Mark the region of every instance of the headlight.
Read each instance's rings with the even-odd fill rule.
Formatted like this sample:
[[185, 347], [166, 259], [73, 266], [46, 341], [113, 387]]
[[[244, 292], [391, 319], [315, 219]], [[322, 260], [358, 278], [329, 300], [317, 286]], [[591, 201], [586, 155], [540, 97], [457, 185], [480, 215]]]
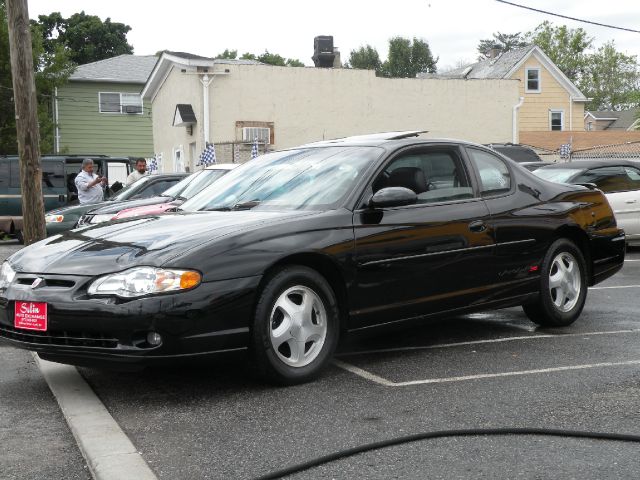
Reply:
[[45, 216], [45, 219], [46, 223], [58, 223], [63, 222], [64, 218], [64, 215], [56, 214], [49, 214]]
[[8, 262], [5, 261], [0, 268], [0, 288], [5, 288], [12, 282], [15, 277], [16, 273], [13, 269]]
[[88, 295], [114, 295], [124, 298], [133, 298], [146, 295], [184, 290], [196, 287], [201, 281], [201, 274], [195, 271], [185, 270], [164, 269], [151, 267], [136, 267], [122, 272], [101, 277], [94, 281], [89, 287]]
[[95, 215], [91, 218], [89, 223], [91, 224], [95, 224], [107, 222], [113, 219], [115, 215], [113, 214], [103, 214], [99, 215]]

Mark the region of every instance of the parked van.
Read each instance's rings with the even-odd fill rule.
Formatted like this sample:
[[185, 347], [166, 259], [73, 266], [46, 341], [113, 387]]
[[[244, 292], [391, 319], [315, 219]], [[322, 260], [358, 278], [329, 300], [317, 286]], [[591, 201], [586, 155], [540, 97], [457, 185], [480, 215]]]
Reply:
[[[124, 185], [127, 176], [134, 168], [134, 160], [124, 157], [110, 157], [102, 155], [47, 155], [41, 157], [42, 179], [42, 186], [45, 211], [77, 203], [77, 190], [75, 186], [75, 177], [80, 172], [83, 159], [92, 158], [96, 166], [95, 172], [108, 178], [109, 188], [118, 182]], [[22, 241], [22, 202], [19, 160], [17, 156], [0, 156], [0, 233], [12, 234]]]

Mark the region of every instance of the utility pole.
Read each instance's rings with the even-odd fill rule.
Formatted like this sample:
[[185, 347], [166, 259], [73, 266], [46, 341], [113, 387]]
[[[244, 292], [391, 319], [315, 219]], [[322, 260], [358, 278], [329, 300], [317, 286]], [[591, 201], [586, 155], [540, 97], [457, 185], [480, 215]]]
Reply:
[[42, 186], [42, 172], [40, 164], [39, 129], [37, 114], [37, 103], [34, 74], [30, 25], [28, 13], [27, 0], [7, 0], [6, 4], [8, 25], [12, 77], [16, 120], [22, 197], [23, 231], [24, 242], [28, 245], [46, 237]]

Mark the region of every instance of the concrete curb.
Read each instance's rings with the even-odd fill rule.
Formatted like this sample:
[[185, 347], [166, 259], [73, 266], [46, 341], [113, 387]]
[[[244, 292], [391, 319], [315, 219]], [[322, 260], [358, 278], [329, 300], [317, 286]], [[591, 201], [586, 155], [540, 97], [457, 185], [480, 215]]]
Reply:
[[55, 397], [87, 463], [94, 480], [122, 480], [126, 479], [147, 480], [157, 480], [156, 476], [138, 452], [135, 447], [86, 382], [77, 371], [75, 367], [42, 360], [34, 353], [35, 360]]

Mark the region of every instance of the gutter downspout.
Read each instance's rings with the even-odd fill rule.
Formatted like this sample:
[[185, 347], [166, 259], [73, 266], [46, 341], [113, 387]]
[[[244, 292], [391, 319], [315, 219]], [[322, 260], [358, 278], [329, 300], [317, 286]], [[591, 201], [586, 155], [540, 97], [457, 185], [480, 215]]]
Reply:
[[212, 75], [211, 79], [207, 73], [200, 80], [203, 87], [203, 131], [204, 129], [203, 136], [204, 141], [203, 150], [209, 142], [210, 138], [210, 133], [209, 129], [210, 119], [209, 96], [209, 86], [212, 82], [214, 77]]
[[569, 103], [570, 108], [569, 117], [569, 130], [572, 131], [573, 129], [572, 121], [573, 119], [573, 96], [570, 95], [569, 99], [570, 101], [570, 105]]
[[512, 143], [517, 144], [518, 142], [518, 110], [522, 105], [524, 101], [525, 97], [519, 97], [519, 102], [513, 106], [512, 123]]
[[59, 130], [58, 101], [58, 91], [56, 86], [54, 89], [54, 116], [55, 128], [54, 149], [54, 153], [59, 155], [60, 147], [60, 134]]

